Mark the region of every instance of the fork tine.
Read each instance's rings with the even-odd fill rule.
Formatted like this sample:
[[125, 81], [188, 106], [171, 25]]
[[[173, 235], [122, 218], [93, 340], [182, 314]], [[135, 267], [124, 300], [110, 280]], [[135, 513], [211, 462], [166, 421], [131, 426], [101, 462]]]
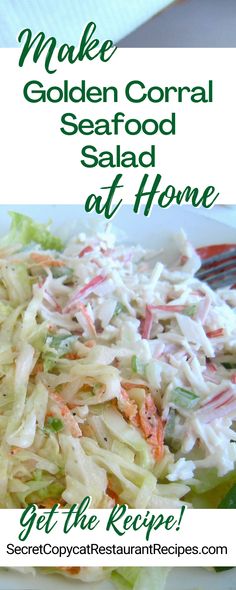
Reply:
[[207, 282], [209, 286], [213, 288], [213, 289], [227, 287], [225, 286], [230, 286], [234, 284], [236, 279], [236, 268], [235, 271], [230, 272], [228, 271], [215, 275], [208, 279], [205, 279], [205, 282]]
[[232, 258], [234, 259], [225, 260], [223, 261], [219, 260], [219, 264], [217, 266], [216, 264], [212, 266], [210, 265], [203, 265], [199, 270], [197, 274], [198, 278], [202, 280], [207, 280], [209, 279], [211, 275], [215, 275], [219, 274], [225, 270], [230, 270], [236, 268], [236, 257]]
[[236, 280], [236, 244], [219, 244], [213, 246], [198, 248], [197, 251], [201, 259], [201, 266], [196, 274], [196, 278], [207, 283], [214, 289], [227, 286], [235, 288]]
[[209, 265], [209, 266], [213, 264], [214, 263], [223, 261], [236, 256], [236, 248], [232, 249], [232, 250], [218, 254], [214, 256], [207, 258], [202, 261], [202, 264], [201, 268], [202, 268]]

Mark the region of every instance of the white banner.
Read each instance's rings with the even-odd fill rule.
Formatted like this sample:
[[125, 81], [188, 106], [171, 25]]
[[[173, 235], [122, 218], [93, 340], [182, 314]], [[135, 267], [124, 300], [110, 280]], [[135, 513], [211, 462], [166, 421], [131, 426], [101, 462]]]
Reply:
[[[55, 73], [50, 74], [45, 71], [43, 55], [37, 63], [32, 63], [32, 56], [26, 58], [23, 68], [19, 66], [20, 49], [0, 49], [1, 93], [0, 97], [1, 119], [1, 202], [15, 204], [84, 203], [90, 194], [100, 195], [104, 200], [108, 195], [108, 189], [120, 173], [113, 201], [133, 204], [146, 173], [148, 177], [142, 191], [150, 192], [154, 186], [153, 203], [157, 204], [160, 197], [166, 190], [169, 196], [163, 203], [168, 204], [168, 198], [173, 195], [173, 205], [178, 199], [184, 204], [187, 186], [201, 198], [204, 193], [209, 195], [208, 202], [231, 204], [236, 201], [235, 178], [235, 150], [236, 122], [235, 111], [236, 77], [235, 73], [236, 49], [118, 49], [106, 64], [98, 60], [77, 62], [73, 64], [53, 62]], [[144, 194], [142, 203], [147, 202]]]
[[234, 536], [236, 521], [236, 512], [231, 510], [162, 510], [130, 510], [126, 507], [116, 507], [113, 512], [109, 510], [88, 510], [76, 505], [73, 510], [62, 509], [58, 510], [44, 510], [29, 508], [26, 513], [21, 510], [1, 510], [0, 566], [90, 566], [92, 561], [93, 566], [128, 566], [132, 565], [153, 566], [236, 566], [236, 548]]

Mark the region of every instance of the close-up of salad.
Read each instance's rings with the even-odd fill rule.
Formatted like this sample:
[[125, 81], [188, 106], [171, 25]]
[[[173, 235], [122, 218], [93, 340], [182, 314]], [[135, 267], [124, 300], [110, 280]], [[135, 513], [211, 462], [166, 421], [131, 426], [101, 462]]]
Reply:
[[[195, 276], [204, 258], [204, 249], [195, 250], [182, 230], [176, 235], [174, 259], [168, 266], [162, 260], [162, 253], [124, 242], [109, 223], [92, 231], [81, 231], [65, 241], [51, 233], [49, 227], [20, 213], [10, 212], [11, 224], [9, 231], [0, 242], [0, 508], [24, 508], [31, 502], [48, 509], [58, 502], [62, 507], [81, 502], [86, 495], [92, 496], [92, 508], [106, 508], [125, 503], [131, 508], [178, 508], [185, 504], [191, 508], [207, 508], [228, 507], [224, 503], [235, 483], [236, 437], [234, 425], [236, 414], [236, 290], [230, 286], [214, 290]], [[89, 582], [110, 578], [119, 590], [162, 590], [168, 572], [166, 568], [69, 568], [53, 568], [57, 572]]]

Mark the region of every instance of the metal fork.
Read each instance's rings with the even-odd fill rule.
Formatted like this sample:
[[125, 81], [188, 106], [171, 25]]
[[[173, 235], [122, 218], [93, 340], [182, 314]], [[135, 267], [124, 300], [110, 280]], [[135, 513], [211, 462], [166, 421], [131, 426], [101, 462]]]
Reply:
[[214, 289], [226, 287], [231, 287], [236, 288], [236, 244], [222, 244], [199, 248], [198, 247], [197, 252], [202, 260], [202, 266], [196, 274], [196, 277], [202, 281], [207, 282], [210, 287]]

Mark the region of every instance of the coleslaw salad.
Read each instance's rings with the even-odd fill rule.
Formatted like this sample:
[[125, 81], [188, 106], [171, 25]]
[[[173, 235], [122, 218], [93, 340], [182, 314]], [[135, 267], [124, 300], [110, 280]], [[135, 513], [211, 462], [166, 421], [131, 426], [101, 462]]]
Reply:
[[[234, 427], [236, 412], [236, 291], [230, 288], [213, 291], [194, 276], [201, 264], [201, 259], [182, 231], [176, 237], [176, 261], [167, 267], [158, 253], [117, 241], [110, 224], [94, 233], [82, 232], [65, 243], [51, 234], [48, 227], [18, 213], [11, 213], [11, 230], [0, 243], [0, 508], [24, 508], [29, 502], [45, 508], [59, 502], [62, 506], [80, 502], [90, 494], [95, 508], [110, 508], [116, 503], [126, 503], [132, 508], [177, 508], [185, 504], [191, 507], [217, 507], [235, 482], [236, 438]], [[158, 578], [160, 590], [168, 572], [162, 569], [123, 568], [117, 569], [77, 568], [59, 568], [64, 574], [90, 581], [110, 576], [119, 589], [148, 590]]]

